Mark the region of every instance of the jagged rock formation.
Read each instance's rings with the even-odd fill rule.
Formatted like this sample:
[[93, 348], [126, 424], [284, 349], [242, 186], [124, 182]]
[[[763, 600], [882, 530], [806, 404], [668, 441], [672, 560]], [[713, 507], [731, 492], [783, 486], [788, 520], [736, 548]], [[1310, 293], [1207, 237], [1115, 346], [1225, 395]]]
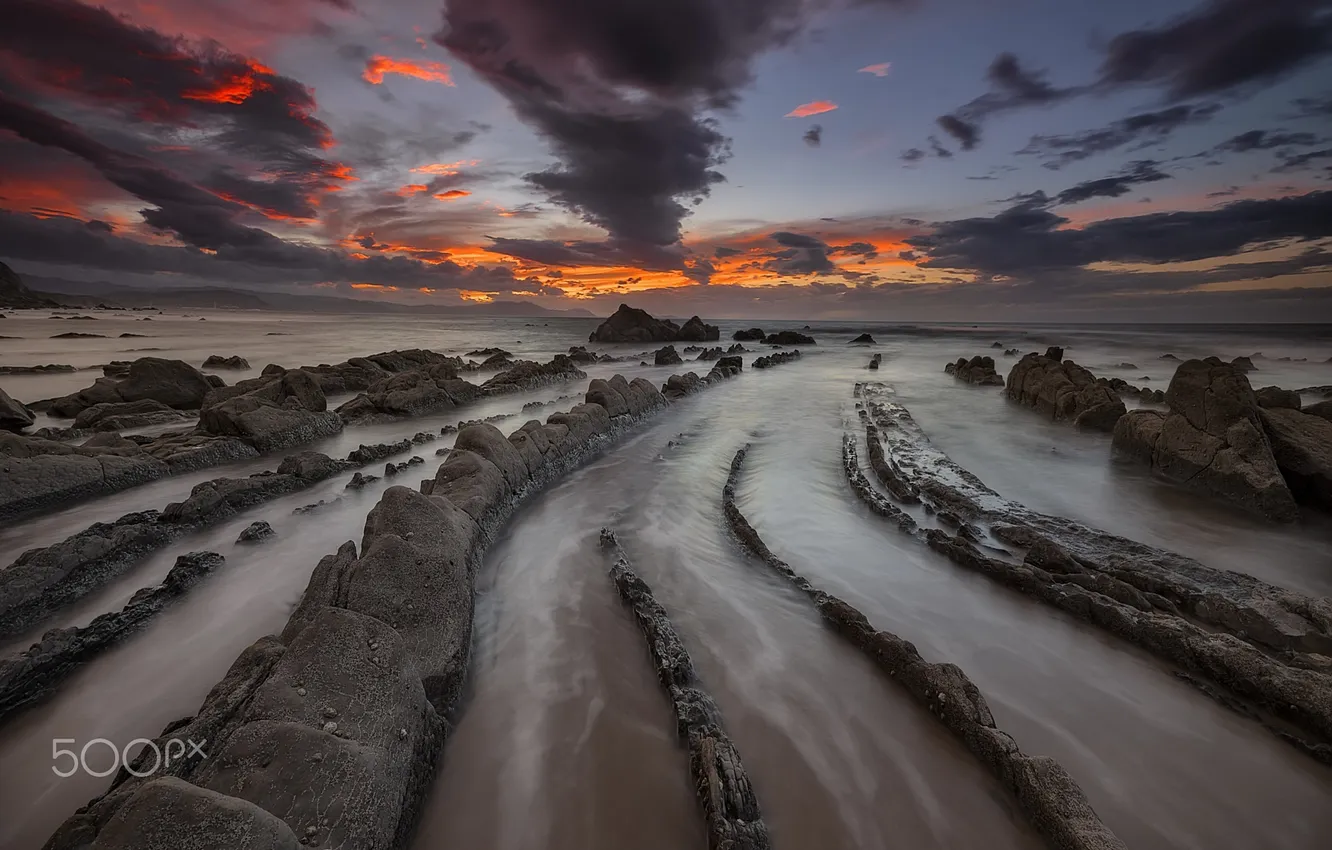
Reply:
[[70, 395], [38, 403], [52, 415], [73, 418], [87, 408], [99, 404], [154, 400], [176, 410], [197, 410], [202, 406], [204, 399], [214, 388], [203, 373], [183, 361], [144, 356], [130, 363], [123, 381], [108, 377], [99, 379], [91, 386]]
[[763, 338], [764, 344], [777, 345], [816, 345], [817, 341], [811, 336], [795, 331], [787, 330], [771, 334]]
[[249, 362], [244, 358], [238, 355], [227, 356], [215, 355], [210, 355], [203, 363], [201, 368], [216, 368], [240, 370], [247, 370], [251, 368]]
[[725, 353], [721, 347], [712, 347], [701, 350], [695, 360], [705, 362], [712, 362], [720, 359]]
[[799, 350], [778, 352], [756, 358], [752, 364], [753, 368], [762, 370], [788, 362], [799, 358], [801, 354]]
[[1124, 845], [1102, 822], [1073, 778], [1053, 758], [1024, 755], [1011, 737], [998, 728], [987, 703], [977, 686], [953, 663], [927, 663], [913, 644], [890, 632], [875, 630], [864, 614], [846, 602], [818, 589], [770, 550], [740, 510], [735, 499], [737, 479], [749, 449], [746, 445], [735, 454], [723, 492], [723, 511], [736, 538], [753, 555], [808, 596], [819, 613], [838, 634], [860, 650], [956, 736], [1014, 797], [1030, 824], [1047, 839], [1051, 846], [1068, 850], [1123, 850]]
[[691, 317], [682, 328], [669, 320], [658, 320], [645, 311], [621, 304], [615, 313], [601, 324], [589, 337], [589, 342], [611, 343], [630, 342], [699, 342], [719, 340], [721, 331], [715, 326], [705, 324], [698, 316]]
[[265, 521], [256, 521], [249, 526], [240, 533], [236, 541], [238, 543], [254, 543], [263, 541], [271, 538], [277, 534], [269, 523]]
[[602, 529], [602, 545], [617, 556], [609, 573], [620, 597], [646, 639], [648, 651], [658, 677], [673, 707], [678, 735], [689, 751], [692, 779], [706, 822], [711, 850], [767, 850], [771, 845], [755, 794], [735, 746], [723, 728], [720, 711], [698, 678], [688, 653], [663, 607], [656, 601], [649, 586], [634, 573], [611, 531]]
[[549, 363], [542, 364], [531, 361], [518, 361], [505, 371], [491, 378], [481, 386], [481, 391], [487, 395], [496, 395], [535, 389], [551, 384], [583, 379], [587, 376], [568, 355], [556, 354]]
[[20, 708], [43, 699], [82, 664], [122, 640], [203, 579], [225, 563], [221, 555], [211, 552], [194, 552], [179, 557], [161, 584], [138, 590], [120, 611], [100, 615], [85, 627], [52, 629], [28, 650], [0, 662], [0, 724]]
[[862, 333], [847, 344], [853, 345], [872, 345], [877, 344], [870, 333]]
[[1270, 441], [1264, 432], [1257, 399], [1243, 372], [1215, 357], [1204, 360], [1188, 360], [1179, 365], [1166, 393], [1169, 413], [1136, 410], [1115, 426], [1114, 447], [1127, 456], [1146, 462], [1163, 476], [1223, 498], [1276, 521], [1289, 522], [1298, 518], [1298, 509], [1274, 457]]
[[1006, 396], [1034, 408], [1057, 421], [1071, 421], [1077, 426], [1103, 431], [1112, 431], [1116, 421], [1127, 411], [1123, 401], [1107, 386], [1099, 382], [1090, 371], [1071, 361], [1063, 361], [1063, 348], [1050, 347], [1045, 355], [1027, 354], [1010, 371], [1006, 384]]
[[683, 360], [673, 345], [668, 345], [654, 352], [654, 364], [657, 366], [665, 366], [682, 364]]
[[997, 374], [993, 357], [976, 355], [970, 359], [960, 358], [954, 362], [946, 365], [945, 372], [962, 381], [973, 384], [985, 386], [1001, 386], [1005, 384], [1004, 378]]
[[34, 424], [35, 417], [32, 411], [24, 405], [11, 397], [0, 387], [0, 430], [18, 432]]
[[301, 370], [290, 370], [243, 394], [230, 397], [202, 410], [198, 427], [201, 433], [236, 438], [262, 452], [274, 451], [305, 444], [336, 433], [343, 428], [343, 420], [337, 413], [328, 411], [325, 395], [314, 376]]
[[[49, 850], [72, 850], [95, 842], [98, 850], [142, 848], [148, 821], [194, 826], [191, 838], [199, 846], [286, 846], [235, 839], [237, 812], [265, 828], [264, 837], [296, 835], [324, 847], [385, 848], [401, 846], [411, 833], [449, 727], [443, 718], [456, 708], [466, 678], [472, 641], [473, 573], [492, 537], [522, 499], [578, 465], [667, 403], [654, 387], [639, 378], [638, 409], [613, 417], [601, 404], [587, 403], [522, 426], [507, 438], [487, 423], [460, 430], [454, 450], [422, 491], [390, 486], [366, 520], [360, 548], [350, 541], [319, 563], [301, 600], [278, 638], [264, 637], [243, 652], [194, 717], [171, 725], [163, 736], [209, 740], [208, 759], [173, 762], [168, 770], [142, 778], [128, 776], [66, 821], [47, 844]], [[182, 780], [207, 793], [197, 793], [167, 778]], [[164, 790], [185, 792], [163, 802]], [[293, 789], [320, 789], [317, 794], [294, 793]]]
[[766, 335], [763, 329], [755, 327], [745, 330], [738, 330], [733, 333], [733, 340], [740, 342], [749, 341], [762, 342]]
[[429, 414], [466, 404], [480, 397], [482, 389], [459, 378], [457, 368], [453, 363], [441, 362], [416, 369], [401, 372], [376, 380], [361, 394], [337, 408], [336, 412], [346, 424], [370, 424]]
[[81, 411], [74, 419], [73, 428], [77, 431], [101, 432], [106, 431], [120, 431], [156, 425], [191, 421], [192, 417], [155, 400], [145, 399], [133, 402], [96, 404]]
[[924, 512], [917, 521], [893, 500], [877, 492], [860, 472], [855, 439], [848, 434], [843, 446], [844, 464], [854, 491], [875, 511], [957, 563], [1058, 608], [1158, 656], [1177, 670], [1176, 674], [1222, 704], [1258, 722], [1315, 759], [1332, 762], [1332, 602], [1277, 587], [1245, 574], [1215, 570], [1185, 557], [1026, 508], [1001, 496], [930, 444], [906, 409], [889, 399], [877, 385], [864, 386], [861, 412], [871, 449], [877, 439], [892, 469], [920, 498]]

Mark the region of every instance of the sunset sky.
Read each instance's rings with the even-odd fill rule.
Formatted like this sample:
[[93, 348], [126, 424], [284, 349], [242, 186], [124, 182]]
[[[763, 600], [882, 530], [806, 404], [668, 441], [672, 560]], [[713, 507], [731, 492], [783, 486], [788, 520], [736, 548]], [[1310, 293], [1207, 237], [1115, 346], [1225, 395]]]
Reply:
[[548, 308], [608, 312], [621, 300], [667, 315], [844, 319], [1162, 321], [1332, 321], [1332, 0], [1002, 0], [193, 0], [0, 0], [0, 258], [25, 275], [149, 287], [212, 285], [450, 304], [524, 298]]

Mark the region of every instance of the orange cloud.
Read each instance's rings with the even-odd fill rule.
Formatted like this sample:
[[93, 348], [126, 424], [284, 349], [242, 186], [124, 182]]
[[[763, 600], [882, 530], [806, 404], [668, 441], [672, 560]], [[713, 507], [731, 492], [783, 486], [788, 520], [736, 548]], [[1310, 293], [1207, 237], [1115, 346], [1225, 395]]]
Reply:
[[403, 197], [410, 197], [410, 196], [423, 193], [429, 190], [429, 186], [424, 184], [409, 184], [403, 186], [396, 191], [396, 194]]
[[386, 75], [395, 74], [430, 82], [437, 82], [447, 86], [454, 86], [448, 65], [440, 62], [397, 59], [385, 56], [374, 56], [367, 63], [362, 75], [365, 80], [376, 85], [382, 84]]
[[372, 283], [352, 283], [351, 288], [358, 290], [365, 290], [389, 292], [396, 292], [400, 291], [398, 287], [394, 286], [376, 284]]
[[868, 73], [880, 78], [888, 76], [891, 69], [891, 63], [886, 62], [868, 65], [857, 70], [857, 73]]
[[456, 176], [463, 167], [471, 167], [479, 164], [479, 160], [462, 160], [452, 163], [437, 163], [420, 166], [410, 169], [414, 173], [421, 173], [436, 176]]
[[463, 300], [478, 303], [489, 303], [494, 300], [493, 296], [487, 293], [476, 291], [464, 290], [460, 290], [459, 295]]
[[783, 117], [807, 117], [833, 111], [838, 109], [838, 105], [832, 102], [820, 100], [800, 105]]
[[457, 189], [453, 189], [445, 192], [434, 194], [435, 198], [442, 201], [450, 201], [459, 199], [472, 195], [469, 191]]
[[257, 91], [272, 90], [272, 83], [259, 77], [276, 77], [275, 71], [253, 60], [248, 60], [247, 66], [244, 70], [224, 75], [221, 79], [211, 83], [210, 87], [188, 90], [181, 93], [182, 98], [203, 102], [237, 105], [244, 103]]

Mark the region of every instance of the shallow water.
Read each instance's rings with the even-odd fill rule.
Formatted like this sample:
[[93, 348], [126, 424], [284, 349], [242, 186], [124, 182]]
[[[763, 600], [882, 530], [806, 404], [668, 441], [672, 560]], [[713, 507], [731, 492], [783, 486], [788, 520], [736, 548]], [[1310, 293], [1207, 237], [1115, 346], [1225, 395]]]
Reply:
[[[1027, 351], [1058, 343], [1092, 371], [1164, 388], [1175, 365], [1159, 356], [1265, 354], [1253, 383], [1297, 387], [1332, 383], [1332, 341], [1309, 331], [997, 328], [873, 328], [885, 361], [878, 374], [863, 370], [871, 350], [844, 345], [860, 328], [825, 334], [800, 362], [744, 376], [675, 406], [644, 431], [534, 500], [516, 515], [481, 566], [472, 680], [419, 830], [415, 847], [578, 848], [702, 846], [703, 829], [665, 697], [651, 670], [641, 636], [617, 603], [596, 538], [601, 526], [614, 527], [636, 568], [673, 617], [739, 748], [778, 846], [836, 848], [1040, 847], [989, 776], [935, 721], [820, 624], [807, 602], [742, 553], [720, 520], [720, 495], [732, 454], [747, 441], [755, 445], [740, 482], [739, 504], [772, 549], [818, 585], [862, 608], [875, 624], [915, 642], [928, 660], [957, 662], [986, 693], [998, 722], [1028, 753], [1053, 755], [1074, 775], [1102, 817], [1132, 848], [1323, 848], [1332, 830], [1332, 773], [1178, 681], [1143, 653], [960, 569], [866, 512], [845, 486], [838, 453], [856, 379], [887, 381], [936, 445], [1010, 499], [1306, 592], [1332, 593], [1332, 525], [1311, 515], [1291, 529], [1271, 527], [1111, 459], [1108, 436], [1080, 433], [942, 374], [944, 362], [1003, 343]], [[280, 629], [320, 557], [353, 538], [386, 484], [344, 494], [347, 475], [257, 508], [166, 548], [46, 626], [83, 623], [160, 578], [182, 552], [211, 548], [229, 559], [219, 572], [125, 643], [84, 667], [51, 699], [0, 728], [0, 848], [34, 848], [108, 780], [51, 774], [51, 738], [132, 740], [192, 712], [245, 645]], [[155, 340], [46, 340], [64, 329], [100, 333], [134, 314], [85, 322], [7, 318], [4, 332], [30, 340], [0, 340], [0, 364], [67, 362], [80, 366], [126, 357], [112, 349], [154, 345], [197, 363], [209, 354], [243, 354], [253, 366], [331, 362], [390, 348], [420, 346], [456, 354], [492, 344], [542, 360], [585, 339], [593, 321], [356, 319], [211, 312], [136, 324]], [[100, 520], [181, 499], [199, 481], [275, 467], [273, 457], [154, 483], [0, 530], [0, 565]], [[581, 383], [488, 401], [443, 415], [345, 432], [313, 448], [335, 455], [467, 418], [519, 412], [524, 403], [582, 391]], [[0, 377], [5, 390], [25, 401], [80, 388], [99, 373]], [[231, 542], [256, 518], [273, 522], [278, 538], [250, 549]], [[398, 480], [409, 485], [434, 473], [443, 438], [412, 450], [427, 460]], [[642, 374], [658, 382], [676, 369], [600, 363], [589, 375]], [[505, 431], [574, 402], [564, 402], [498, 424]], [[295, 517], [291, 508], [341, 496], [341, 502]], [[1130, 373], [1107, 368], [1125, 360], [1142, 367]]]

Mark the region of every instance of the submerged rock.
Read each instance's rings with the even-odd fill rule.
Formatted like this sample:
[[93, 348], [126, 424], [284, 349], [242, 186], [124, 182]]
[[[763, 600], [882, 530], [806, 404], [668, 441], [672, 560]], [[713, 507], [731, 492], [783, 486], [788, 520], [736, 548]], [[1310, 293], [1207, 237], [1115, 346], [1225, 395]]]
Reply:
[[745, 330], [738, 330], [733, 333], [733, 339], [740, 342], [747, 341], [762, 342], [766, 335], [762, 328], [755, 327]]
[[536, 389], [550, 384], [584, 379], [586, 375], [568, 355], [557, 354], [547, 363], [542, 364], [531, 361], [518, 361], [509, 368], [488, 380], [480, 388], [481, 392], [487, 395], [495, 395]]
[[1257, 398], [1242, 371], [1214, 357], [1203, 360], [1187, 360], [1178, 367], [1165, 396], [1171, 411], [1165, 415], [1148, 411], [1135, 411], [1129, 421], [1115, 429], [1114, 446], [1130, 456], [1151, 463], [1152, 468], [1168, 478], [1221, 497], [1274, 520], [1288, 522], [1299, 518], [1295, 501], [1277, 465], [1263, 427]]
[[766, 336], [763, 340], [764, 344], [777, 345], [816, 345], [817, 341], [812, 337], [797, 331], [785, 330]]
[[1003, 386], [1005, 382], [1002, 376], [998, 375], [995, 368], [995, 362], [992, 357], [977, 355], [970, 359], [960, 358], [955, 362], [946, 365], [945, 372], [960, 380], [973, 384], [985, 386]]
[[683, 360], [673, 345], [668, 345], [654, 352], [654, 362], [656, 366], [665, 366], [682, 364]]
[[[862, 333], [847, 344], [854, 345], [872, 345], [876, 344], [874, 338], [868, 333]], [[1000, 347], [998, 343], [995, 343], [996, 347]]]
[[16, 366], [0, 365], [0, 375], [23, 374], [39, 374], [70, 373], [78, 371], [74, 366], [62, 364], [47, 364], [31, 366]]
[[1107, 385], [1100, 383], [1090, 371], [1072, 361], [1061, 361], [1063, 348], [1051, 347], [1044, 356], [1033, 353], [1024, 356], [1011, 370], [1006, 381], [1006, 396], [1034, 408], [1057, 421], [1071, 421], [1077, 426], [1103, 431], [1112, 431], [1116, 422], [1127, 410], [1123, 402]]
[[237, 355], [229, 356], [211, 355], [202, 363], [202, 368], [216, 368], [240, 370], [247, 370], [251, 368], [249, 362], [244, 358]]
[[778, 352], [755, 359], [752, 365], [754, 369], [765, 369], [800, 358], [801, 354], [799, 350]]
[[249, 543], [260, 542], [275, 536], [276, 532], [268, 522], [264, 521], [256, 521], [241, 532], [236, 541], [238, 543]]

